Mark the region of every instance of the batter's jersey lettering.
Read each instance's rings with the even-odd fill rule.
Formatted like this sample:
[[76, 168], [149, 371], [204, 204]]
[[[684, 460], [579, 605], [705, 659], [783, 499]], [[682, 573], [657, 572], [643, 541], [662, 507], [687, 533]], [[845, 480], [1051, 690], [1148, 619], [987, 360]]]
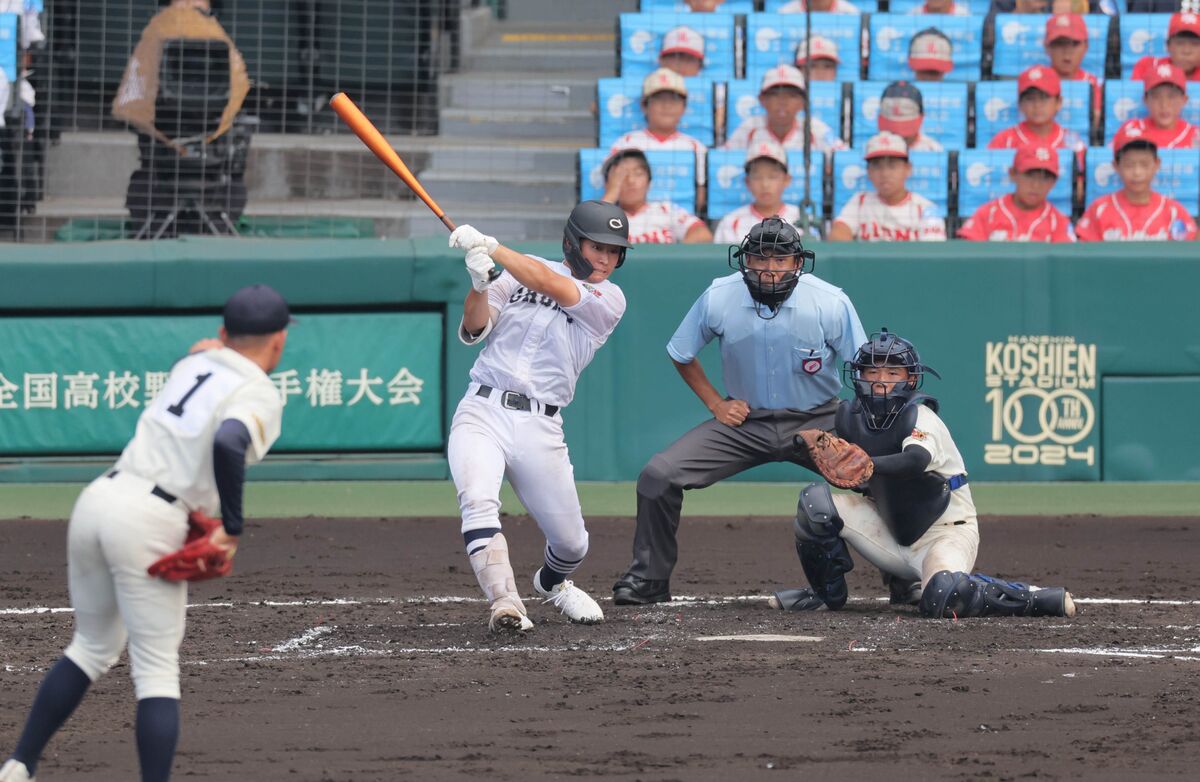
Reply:
[[1190, 213], [1177, 201], [1154, 192], [1150, 194], [1149, 202], [1144, 205], [1133, 205], [1121, 191], [1100, 197], [1093, 201], [1075, 227], [1076, 236], [1081, 241], [1191, 241], [1196, 237], [1197, 227]]
[[[723, 145], [724, 149], [746, 149], [756, 142], [769, 140], [778, 143], [786, 149], [804, 149], [804, 124], [800, 119], [795, 120], [792, 127], [784, 137], [779, 138], [768, 128], [766, 115], [757, 115], [746, 118]], [[829, 152], [847, 149], [845, 142], [833, 132], [830, 126], [817, 117], [811, 119], [812, 137], [812, 151]]]
[[1126, 121], [1118, 131], [1153, 143], [1159, 150], [1170, 149], [1192, 149], [1200, 147], [1200, 129], [1180, 117], [1172, 127], [1162, 128], [1146, 117]]
[[706, 162], [707, 146], [693, 136], [677, 131], [667, 136], [660, 137], [645, 128], [627, 132], [616, 140], [610, 149], [610, 155], [622, 149], [636, 149], [644, 151], [661, 150], [671, 151], [680, 150], [690, 150], [696, 155], [697, 182], [702, 185], [706, 182]]
[[778, 216], [788, 223], [794, 225], [800, 220], [800, 211], [797, 206], [789, 204], [783, 204], [777, 215], [763, 215], [755, 208], [754, 204], [747, 204], [732, 211], [722, 217], [714, 234], [713, 243], [740, 244], [753, 226], [772, 216]]
[[719, 339], [725, 391], [734, 398], [744, 400], [753, 408], [810, 410], [836, 397], [841, 385], [840, 371], [843, 361], [852, 357], [867, 337], [851, 301], [840, 289], [812, 275], [802, 275], [792, 295], [782, 304], [778, 313], [771, 321], [759, 317], [740, 272], [714, 280], [686, 315], [667, 345], [668, 354], [678, 363], [690, 363], [713, 338]]
[[531, 256], [554, 272], [572, 280], [579, 290], [580, 300], [570, 307], [563, 307], [550, 298], [526, 289], [507, 271], [487, 288], [489, 307], [495, 311], [485, 347], [472, 366], [470, 377], [474, 382], [524, 394], [542, 403], [566, 407], [572, 399], [579, 376], [618, 324], [626, 308], [625, 298], [620, 288], [608, 280], [597, 283], [589, 283], [572, 278], [566, 265]]
[[[914, 444], [930, 452], [931, 460], [925, 470], [946, 479], [966, 472], [965, 463], [945, 424], [935, 412], [926, 405], [920, 405], [913, 431], [902, 441], [902, 450]], [[976, 517], [976, 512], [969, 485], [965, 485], [951, 492], [951, 500], [943, 518], [965, 519]]]
[[127, 471], [153, 482], [180, 499], [189, 509], [215, 513], [220, 509], [212, 463], [213, 438], [221, 423], [230, 418], [243, 423], [252, 437], [246, 456], [248, 465], [259, 462], [278, 438], [281, 430], [282, 406], [278, 390], [264, 371], [252, 361], [227, 347], [190, 355], [180, 360], [172, 369], [164, 386], [139, 417], [134, 437], [125, 448], [116, 465], [116, 469]]
[[893, 205], [885, 204], [873, 190], [856, 194], [842, 209], [835, 221], [842, 223], [850, 229], [855, 239], [866, 241], [944, 241], [946, 237], [945, 223], [940, 211], [929, 199], [910, 191], [903, 200]]
[[1040, 209], [1030, 210], [1021, 209], [1016, 204], [1012, 193], [982, 205], [959, 229], [960, 238], [978, 241], [1007, 241], [1064, 243], [1075, 241], [1069, 222], [1066, 217], [1047, 201]]
[[653, 244], [682, 243], [691, 229], [703, 223], [699, 218], [680, 207], [669, 202], [647, 202], [635, 213], [626, 213], [629, 221], [629, 241], [634, 244], [646, 243]]

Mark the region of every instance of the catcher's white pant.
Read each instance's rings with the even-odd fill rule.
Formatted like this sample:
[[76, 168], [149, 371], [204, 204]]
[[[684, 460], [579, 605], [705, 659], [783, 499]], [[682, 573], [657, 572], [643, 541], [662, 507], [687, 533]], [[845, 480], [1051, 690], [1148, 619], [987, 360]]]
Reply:
[[68, 527], [69, 590], [76, 623], [74, 638], [64, 653], [94, 682], [114, 664], [128, 641], [130, 663], [137, 698], [180, 698], [178, 651], [184, 634], [187, 593], [187, 582], [169, 582], [147, 575], [147, 569], [156, 559], [181, 547], [188, 533], [187, 512], [180, 503], [169, 503], [151, 493], [153, 483], [123, 470], [111, 478], [102, 476], [86, 487], [75, 504]]
[[907, 580], [921, 580], [922, 586], [935, 574], [943, 570], [969, 573], [973, 570], [979, 543], [979, 532], [976, 518], [955, 519], [944, 516], [932, 525], [926, 533], [910, 546], [901, 546], [895, 539], [873, 501], [858, 494], [833, 494], [833, 500], [844, 526], [841, 536], [855, 551], [882, 571]]
[[502, 407], [500, 393], [495, 391], [487, 398], [475, 395], [479, 385], [471, 383], [454, 416], [448, 441], [448, 462], [458, 494], [464, 532], [500, 526], [500, 488], [506, 476], [518, 498], [538, 524], [556, 558], [567, 561], [581, 561], [588, 549], [588, 540], [563, 431], [561, 415], [547, 416], [536, 401], [529, 412]]

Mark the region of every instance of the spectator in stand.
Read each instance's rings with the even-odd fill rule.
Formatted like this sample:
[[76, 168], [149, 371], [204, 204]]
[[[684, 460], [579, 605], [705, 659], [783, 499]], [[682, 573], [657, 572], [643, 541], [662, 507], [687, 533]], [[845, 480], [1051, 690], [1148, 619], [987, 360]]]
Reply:
[[1095, 124], [1099, 121], [1103, 108], [1102, 82], [1098, 77], [1082, 69], [1081, 64], [1089, 48], [1088, 32], [1085, 21], [1081, 15], [1073, 13], [1055, 14], [1047, 20], [1044, 39], [1044, 48], [1052, 67], [1062, 81], [1086, 81], [1092, 85], [1092, 123]]
[[946, 74], [953, 70], [953, 46], [948, 36], [936, 28], [930, 27], [917, 32], [910, 41], [908, 57], [908, 63], [914, 74], [914, 81], [943, 82]]
[[703, 67], [705, 48], [705, 41], [701, 34], [685, 25], [671, 29], [664, 37], [658, 60], [660, 67], [673, 71], [683, 77], [694, 77], [699, 75]]
[[[802, 149], [804, 145], [804, 122], [800, 115], [807, 110], [807, 97], [803, 75], [795, 66], [784, 64], [770, 69], [764, 74], [760, 89], [759, 100], [766, 113], [747, 118], [726, 141], [724, 149], [743, 149], [760, 140], [774, 140], [787, 149]], [[842, 139], [835, 134], [829, 126], [817, 117], [811, 117], [812, 151], [830, 152], [847, 148]]]
[[1122, 190], [1094, 199], [1076, 226], [1076, 235], [1080, 241], [1190, 241], [1196, 238], [1197, 227], [1188, 209], [1177, 201], [1153, 191], [1152, 184], [1160, 166], [1156, 144], [1141, 134], [1140, 128], [1124, 125], [1113, 140], [1115, 170], [1122, 182]]
[[926, 15], [931, 14], [961, 16], [970, 16], [970, 9], [964, 4], [960, 4], [951, 0], [927, 0], [923, 5], [912, 8], [908, 13], [910, 15]]
[[697, 178], [701, 188], [697, 199], [702, 203], [707, 147], [701, 141], [677, 129], [686, 107], [687, 89], [682, 76], [665, 68], [659, 68], [644, 79], [641, 104], [647, 124], [646, 128], [631, 131], [618, 138], [611, 148], [610, 153], [629, 148], [644, 150], [690, 150], [695, 153], [697, 161]]
[[1150, 141], [1159, 149], [1188, 149], [1200, 147], [1200, 130], [1182, 117], [1182, 112], [1187, 102], [1186, 81], [1182, 69], [1165, 60], [1146, 73], [1143, 80], [1145, 88], [1144, 100], [1148, 113], [1147, 117], [1127, 120], [1120, 130], [1137, 128], [1141, 137]]
[[609, 157], [602, 169], [605, 180], [604, 200], [619, 205], [626, 213], [629, 220], [629, 239], [631, 243], [706, 243], [712, 241], [712, 233], [698, 217], [669, 202], [650, 202], [646, 200], [652, 176], [650, 166], [644, 153], [638, 149], [622, 149]]
[[[811, 39], [812, 55], [809, 65], [809, 80], [814, 82], [821, 81], [836, 81], [838, 67], [840, 60], [837, 43], [823, 36], [813, 35]], [[808, 53], [809, 39], [802, 39], [798, 45], [795, 60], [795, 66], [802, 74], [806, 60], [809, 60]]]
[[1069, 220], [1046, 199], [1060, 175], [1058, 152], [1048, 147], [1039, 145], [1027, 145], [1017, 150], [1009, 175], [1015, 187], [1014, 192], [982, 205], [963, 225], [957, 234], [961, 238], [976, 241], [1070, 242], [1075, 241]]
[[1053, 149], [1065, 148], [1081, 153], [1086, 149], [1086, 142], [1076, 133], [1060, 126], [1055, 119], [1062, 105], [1061, 84], [1058, 74], [1049, 66], [1035, 65], [1022, 72], [1017, 80], [1018, 92], [1018, 108], [1024, 120], [1016, 125], [999, 132], [988, 144], [989, 149], [1019, 148], [1032, 143], [1047, 146]]
[[878, 114], [878, 131], [895, 133], [903, 138], [909, 151], [942, 151], [943, 147], [939, 142], [923, 133], [922, 126], [924, 117], [922, 93], [908, 81], [896, 81], [887, 86], [881, 96]]
[[1174, 13], [1169, 21], [1167, 45], [1168, 57], [1143, 57], [1136, 63], [1131, 78], [1144, 80], [1147, 73], [1154, 71], [1163, 63], [1169, 63], [1179, 67], [1188, 81], [1200, 81], [1200, 16], [1195, 13]]
[[913, 170], [903, 138], [893, 133], [883, 132], [871, 137], [866, 147], [867, 174], [874, 190], [860, 193], [851, 198], [834, 221], [829, 238], [833, 241], [944, 241], [946, 237], [944, 218], [939, 209], [925, 197], [907, 190], [906, 183]]
[[[811, 11], [815, 13], [827, 13], [860, 15], [861, 11], [847, 0], [811, 0]], [[778, 13], [803, 13], [807, 10], [805, 0], [793, 0], [778, 9]]]
[[799, 221], [800, 213], [798, 206], [783, 203], [783, 194], [791, 182], [785, 149], [774, 140], [765, 139], [754, 144], [748, 148], [745, 165], [746, 185], [753, 198], [753, 202], [734, 210], [723, 217], [718, 224], [713, 242], [727, 244], [739, 244], [753, 226], [770, 217], [780, 217], [786, 222], [794, 225]]
[[685, 0], [688, 7], [691, 12], [698, 13], [712, 12], [717, 10], [724, 0]]

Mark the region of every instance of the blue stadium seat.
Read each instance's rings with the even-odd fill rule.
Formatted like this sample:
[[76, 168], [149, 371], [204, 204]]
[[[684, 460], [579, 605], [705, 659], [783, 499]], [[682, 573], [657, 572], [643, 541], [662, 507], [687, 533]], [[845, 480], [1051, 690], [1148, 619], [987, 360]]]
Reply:
[[[977, 149], [960, 151], [958, 155], [958, 203], [957, 214], [964, 220], [972, 216], [979, 207], [992, 200], [1012, 192], [1014, 188], [1008, 174], [1016, 151], [1010, 149], [996, 150]], [[1069, 217], [1072, 211], [1072, 188], [1074, 165], [1074, 153], [1069, 150], [1058, 150], [1060, 174], [1049, 195], [1049, 200], [1060, 212]]]
[[[794, 64], [797, 47], [806, 36], [805, 15], [762, 14], [748, 16], [746, 27], [746, 73], [759, 73], [780, 64]], [[851, 81], [859, 79], [862, 18], [858, 16], [813, 13], [813, 34], [827, 37], [837, 45], [840, 59], [837, 76], [839, 81]]]
[[888, 81], [913, 78], [907, 62], [909, 43], [915, 33], [927, 27], [936, 27], [949, 37], [953, 45], [954, 69], [946, 76], [949, 81], [978, 81], [981, 77], [982, 31], [984, 18], [980, 16], [959, 17], [938, 15], [875, 14], [870, 17], [870, 32], [871, 44], [868, 76], [869, 80]]
[[[730, 135], [749, 117], [763, 114], [764, 110], [758, 99], [761, 82], [761, 74], [754, 74], [752, 78], [729, 82], [726, 91], [726, 136]], [[822, 120], [841, 136], [842, 98], [842, 85], [838, 82], [813, 82], [810, 86], [810, 101], [814, 117]]]
[[[695, 214], [696, 206], [696, 155], [686, 151], [649, 151], [645, 153], [652, 172], [652, 180], [647, 196], [647, 201], [669, 201]], [[580, 200], [599, 199], [604, 196], [604, 182], [600, 170], [608, 155], [608, 148], [595, 148], [579, 150], [580, 180]]]
[[[1104, 132], [1105, 143], [1110, 144], [1119, 126], [1129, 119], [1145, 117], [1147, 113], [1144, 101], [1144, 86], [1141, 81], [1125, 80], [1110, 80], [1105, 83]], [[1188, 100], [1183, 112], [1184, 119], [1193, 124], [1200, 124], [1200, 82], [1190, 82], [1188, 84]]]
[[[877, 0], [847, 0], [858, 8], [861, 13], [866, 14], [876, 13], [878, 9], [878, 4]], [[764, 11], [768, 13], [777, 13], [779, 9], [787, 5], [792, 0], [766, 0], [765, 4]], [[840, 15], [845, 19], [848, 15]], [[797, 14], [796, 15], [801, 16], [804, 14]]]
[[[975, 86], [976, 147], [985, 149], [996, 133], [1022, 121], [1018, 106], [1017, 83], [1011, 81], [981, 82]], [[1083, 80], [1062, 82], [1063, 104], [1056, 119], [1060, 125], [1079, 134], [1085, 140], [1089, 139], [1091, 92], [1091, 85]]]
[[[921, 91], [925, 112], [925, 119], [922, 126], [923, 132], [941, 143], [947, 150], [967, 148], [967, 125], [968, 91], [966, 83], [957, 82], [921, 82], [914, 85]], [[889, 82], [868, 81], [854, 84], [853, 146], [857, 147], [865, 144], [870, 137], [878, 132], [878, 114], [881, 95]]]
[[1120, 17], [1120, 57], [1122, 78], [1129, 79], [1138, 60], [1146, 56], [1167, 56], [1166, 43], [1170, 14], [1130, 14]]
[[[913, 8], [924, 5], [925, 0], [891, 0], [889, 7], [891, 13], [904, 14], [909, 14]], [[972, 14], [983, 16], [987, 14], [991, 5], [991, 0], [955, 0], [960, 5], [966, 5]]]
[[[622, 134], [646, 126], [641, 106], [641, 78], [618, 78], [598, 79], [597, 85], [599, 120], [599, 145], [608, 149]], [[687, 107], [681, 119], [679, 128], [682, 132], [694, 136], [707, 146], [712, 146], [714, 141], [713, 83], [703, 77], [685, 78], [688, 94]]]
[[[17, 70], [18, 31], [20, 22], [19, 14], [0, 14], [0, 70], [11, 86], [15, 82], [19, 74]], [[9, 89], [12, 95], [16, 95], [17, 89]], [[0, 110], [8, 108], [0, 105]]]
[[728, 80], [734, 77], [734, 17], [729, 14], [679, 14], [655, 12], [657, 13], [621, 14], [619, 20], [620, 42], [620, 75], [627, 77], [643, 78], [658, 67], [658, 57], [663, 36], [676, 26], [687, 25], [705, 37], [705, 61], [701, 76], [716, 80]]
[[[1154, 183], [1154, 190], [1180, 201], [1193, 215], [1200, 212], [1200, 150], [1190, 149], [1159, 150], [1160, 169]], [[1097, 198], [1120, 189], [1122, 184], [1113, 167], [1113, 159], [1111, 147], [1091, 147], [1086, 152], [1085, 204], [1089, 204]]]
[[[659, 13], [663, 12], [690, 13], [690, 10], [684, 0], [640, 0], [640, 12], [645, 13]], [[715, 12], [738, 14], [748, 14], [754, 11], [754, 0], [726, 0]]]
[[[1043, 44], [1047, 20], [1051, 18], [1049, 14], [997, 14], [995, 23], [996, 39], [992, 72], [997, 77], [1016, 77], [1027, 68], [1036, 64], [1047, 64], [1049, 60]], [[1088, 48], [1081, 65], [1082, 69], [1100, 78], [1104, 78], [1111, 17], [1101, 14], [1084, 15], [1088, 30]]]
[[[751, 203], [752, 197], [745, 183], [745, 150], [711, 150], [707, 156], [708, 174], [708, 204], [707, 213], [710, 220], [717, 220], [737, 208]], [[788, 150], [788, 160], [792, 183], [784, 193], [783, 199], [785, 203], [799, 205], [803, 200], [803, 153], [798, 150]], [[812, 199], [818, 216], [823, 213], [823, 188], [824, 154], [813, 153], [809, 181]]]
[[[913, 165], [913, 172], [908, 181], [908, 189], [930, 199], [946, 216], [949, 199], [948, 152], [921, 152], [910, 153], [910, 160]], [[872, 189], [867, 176], [866, 162], [858, 149], [834, 152], [832, 217], [836, 218], [849, 199], [861, 191]]]

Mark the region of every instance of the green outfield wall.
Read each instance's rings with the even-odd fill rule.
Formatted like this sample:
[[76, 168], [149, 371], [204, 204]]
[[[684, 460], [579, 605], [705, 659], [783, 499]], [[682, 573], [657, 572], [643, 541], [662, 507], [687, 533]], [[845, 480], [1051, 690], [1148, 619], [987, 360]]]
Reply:
[[[212, 334], [223, 299], [240, 285], [263, 281], [283, 291], [299, 315], [277, 383], [288, 399], [278, 462], [261, 467], [263, 478], [404, 477], [380, 464], [419, 465], [420, 478], [444, 476], [444, 437], [474, 354], [454, 337], [468, 283], [458, 254], [438, 240], [236, 240], [192, 237], [173, 241], [3, 246], [0, 259], [0, 480], [38, 480], [38, 466], [91, 455], [97, 462], [121, 448], [152, 382], [193, 339]], [[1200, 246], [1126, 243], [1067, 246], [951, 243], [943, 245], [817, 245], [817, 275], [848, 292], [868, 332], [883, 326], [912, 339], [944, 379], [930, 381], [925, 390], [938, 397], [973, 478], [990, 481], [1200, 480], [1196, 404], [1200, 395]], [[626, 317], [581, 379], [576, 400], [563, 414], [578, 480], [632, 480], [649, 457], [708, 414], [676, 375], [664, 346], [686, 311], [712, 278], [728, 273], [724, 246], [638, 246], [615, 278], [629, 299]], [[796, 479], [789, 465], [766, 465], [743, 476], [751, 480]], [[719, 354], [711, 347], [701, 359], [720, 388]], [[520, 249], [554, 259], [559, 249], [543, 242]], [[85, 467], [63, 477], [79, 481], [91, 467]]]

